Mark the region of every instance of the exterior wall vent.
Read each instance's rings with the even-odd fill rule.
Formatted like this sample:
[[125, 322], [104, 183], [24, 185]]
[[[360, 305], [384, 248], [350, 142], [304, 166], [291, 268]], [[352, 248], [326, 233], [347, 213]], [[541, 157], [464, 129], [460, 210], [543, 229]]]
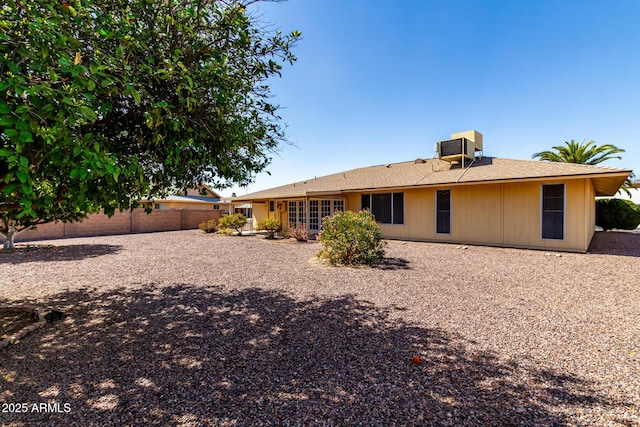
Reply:
[[436, 146], [439, 159], [454, 163], [462, 162], [464, 164], [465, 159], [471, 160], [475, 159], [476, 152], [483, 150], [483, 138], [482, 134], [474, 130], [462, 132], [451, 134], [451, 139], [438, 142]]

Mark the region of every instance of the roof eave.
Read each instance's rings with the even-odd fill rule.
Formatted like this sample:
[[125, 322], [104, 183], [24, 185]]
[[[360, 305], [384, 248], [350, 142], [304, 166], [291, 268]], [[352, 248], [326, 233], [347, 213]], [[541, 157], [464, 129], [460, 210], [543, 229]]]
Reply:
[[[594, 183], [596, 190], [604, 195], [614, 195], [632, 171], [630, 170], [617, 170], [608, 172], [564, 175], [535, 176], [527, 177], [507, 178], [484, 180], [469, 180], [462, 179], [458, 182], [419, 183], [413, 184], [378, 187], [367, 187], [340, 189], [320, 191], [310, 191], [263, 194], [255, 196], [249, 195], [233, 198], [233, 202], [238, 202], [261, 201], [273, 199], [288, 199], [320, 196], [339, 195], [345, 193], [383, 191], [388, 191], [418, 188], [449, 187], [469, 185], [483, 185], [499, 183], [522, 182], [537, 182], [553, 180], [582, 179], [592, 179], [597, 180], [597, 185]], [[611, 189], [617, 185], [614, 192], [611, 194]]]

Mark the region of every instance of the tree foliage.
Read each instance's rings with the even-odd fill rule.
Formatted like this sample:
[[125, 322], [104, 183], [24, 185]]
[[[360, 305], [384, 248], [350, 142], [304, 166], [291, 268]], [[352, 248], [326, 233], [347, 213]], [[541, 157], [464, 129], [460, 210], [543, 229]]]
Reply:
[[612, 229], [630, 230], [634, 229], [640, 225], [640, 207], [629, 200], [617, 199], [613, 198], [611, 199], [600, 199], [596, 200], [596, 225], [600, 226], [606, 231]]
[[565, 146], [554, 146], [551, 150], [535, 153], [531, 158], [538, 158], [542, 160], [557, 162], [585, 164], [595, 165], [611, 159], [621, 159], [622, 157], [616, 154], [626, 152], [612, 144], [597, 145], [595, 140], [578, 142], [572, 140], [569, 142], [565, 142]]
[[[611, 159], [623, 159], [618, 154], [626, 152], [625, 150], [611, 144], [597, 145], [595, 140], [578, 142], [572, 140], [569, 142], [565, 141], [565, 145], [555, 146], [551, 149], [533, 154], [532, 158], [537, 158], [543, 161], [561, 162], [583, 164], [596, 165]], [[632, 172], [620, 189], [631, 196], [629, 189], [632, 187], [632, 180], [635, 176]]]
[[267, 33], [242, 2], [218, 0], [5, 0], [0, 8], [0, 224], [2, 233], [54, 220], [75, 220], [101, 208], [108, 214], [135, 206], [138, 200], [165, 195], [168, 190], [194, 188], [205, 181], [221, 189], [234, 184], [246, 185], [270, 163], [270, 156], [285, 139], [277, 105], [271, 104], [268, 79], [281, 73], [284, 64], [296, 60], [290, 50], [300, 34]]

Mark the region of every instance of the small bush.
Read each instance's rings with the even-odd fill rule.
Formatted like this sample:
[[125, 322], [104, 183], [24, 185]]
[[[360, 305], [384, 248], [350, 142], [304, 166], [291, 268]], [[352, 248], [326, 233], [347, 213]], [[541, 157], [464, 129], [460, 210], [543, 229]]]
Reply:
[[257, 222], [256, 230], [263, 230], [268, 232], [267, 237], [269, 239], [275, 239], [275, 233], [281, 230], [281, 224], [277, 219], [273, 218], [264, 218]]
[[242, 235], [242, 230], [247, 222], [247, 218], [243, 214], [239, 213], [233, 214], [226, 214], [221, 217], [218, 222], [218, 227], [223, 230], [226, 229], [232, 229], [237, 231], [238, 235]]
[[631, 201], [627, 200], [613, 198], [611, 199], [602, 199], [596, 200], [596, 224], [605, 230], [616, 229], [621, 229], [628, 230], [635, 229], [640, 223], [640, 208]]
[[226, 228], [228, 229], [222, 229], [217, 232], [218, 234], [227, 235], [231, 235], [232, 231], [233, 230]]
[[287, 236], [295, 238], [298, 242], [305, 242], [309, 239], [309, 234], [305, 225], [301, 223], [296, 228], [292, 223], [290, 226], [287, 232]]
[[381, 231], [372, 214], [368, 211], [361, 211], [357, 213], [348, 211], [344, 212], [336, 212], [333, 216], [323, 218], [322, 224], [323, 229], [318, 238], [325, 248], [319, 252], [319, 256], [328, 260], [331, 264], [360, 265], [374, 265], [380, 263], [384, 256], [384, 244]]
[[199, 225], [199, 229], [204, 232], [207, 233], [213, 233], [217, 231], [217, 221], [216, 219], [212, 219], [203, 222]]

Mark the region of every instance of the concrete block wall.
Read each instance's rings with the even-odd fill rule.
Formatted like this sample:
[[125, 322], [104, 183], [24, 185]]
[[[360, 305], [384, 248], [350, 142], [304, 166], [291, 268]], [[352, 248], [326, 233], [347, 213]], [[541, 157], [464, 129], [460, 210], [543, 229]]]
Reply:
[[131, 212], [128, 211], [124, 212], [115, 212], [111, 218], [101, 212], [90, 216], [81, 222], [64, 223], [65, 229], [65, 237], [82, 237], [102, 235], [127, 234], [133, 231], [131, 224]]
[[16, 242], [36, 240], [55, 239], [69, 237], [85, 237], [106, 235], [168, 231], [191, 229], [197, 229], [199, 224], [210, 219], [218, 219], [223, 215], [223, 210], [205, 210], [183, 209], [153, 210], [151, 214], [146, 214], [141, 208], [133, 211], [117, 212], [110, 218], [102, 213], [93, 214], [84, 220], [79, 222], [64, 223], [60, 222], [41, 225], [34, 230], [25, 231], [16, 237]]
[[182, 212], [181, 225], [182, 223], [182, 229], [194, 229], [198, 228], [199, 224], [205, 221], [212, 219], [219, 219], [224, 212], [223, 210], [213, 210], [217, 214], [212, 217], [211, 211], [203, 210], [191, 210], [193, 209], [185, 210], [180, 211]]
[[177, 209], [170, 209], [166, 210], [154, 210], [150, 215], [141, 210], [136, 210], [132, 212], [132, 231], [136, 232], [172, 231], [181, 229], [181, 210]]

